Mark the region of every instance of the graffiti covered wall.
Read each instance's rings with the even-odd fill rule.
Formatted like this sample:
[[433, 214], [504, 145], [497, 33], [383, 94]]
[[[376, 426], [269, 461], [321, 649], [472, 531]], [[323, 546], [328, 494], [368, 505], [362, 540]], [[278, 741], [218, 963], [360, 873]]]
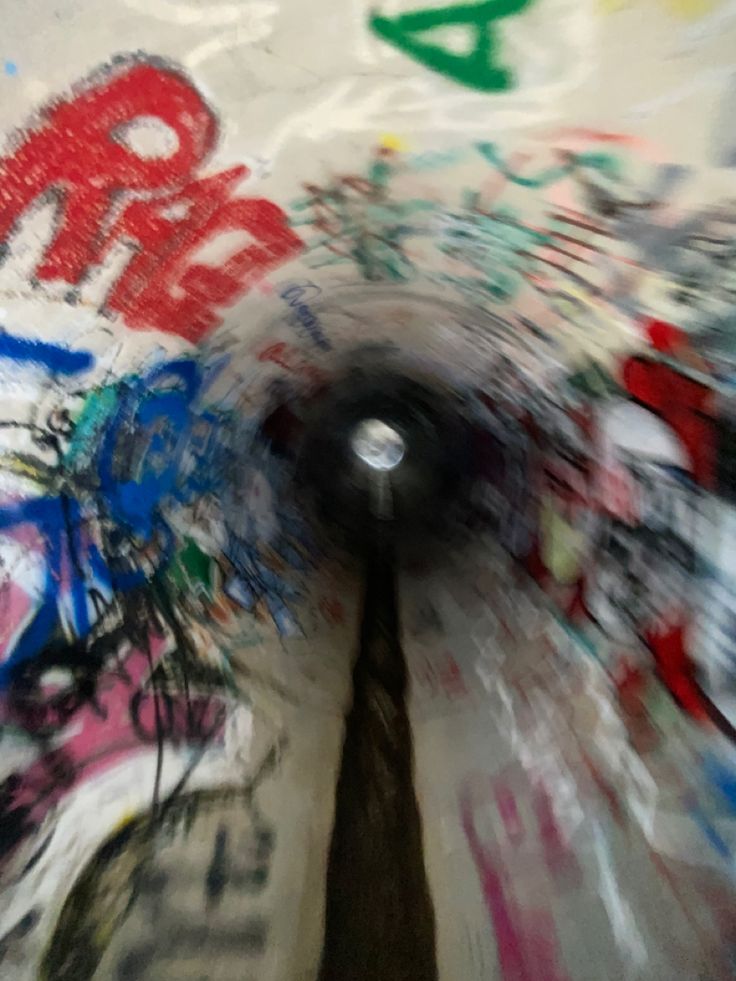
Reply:
[[[257, 978], [316, 977], [324, 870], [354, 617], [349, 577], [324, 561], [299, 516], [278, 506], [290, 470], [263, 421], [284, 391], [319, 382], [323, 359], [347, 342], [385, 340], [407, 347], [466, 341], [486, 431], [489, 478], [484, 501], [507, 551], [546, 595], [557, 617], [603, 665], [613, 702], [645, 725], [637, 708], [661, 690], [715, 742], [734, 725], [730, 468], [734, 230], [733, 46], [736, 7], [728, 0], [599, 3], [576, 0], [503, 0], [455, 5], [265, 2], [234, 4], [61, 2], [31, 4], [13, 16], [3, 39], [0, 120], [6, 136], [0, 161], [0, 367], [3, 389], [0, 423], [0, 672], [3, 766], [0, 776], [1, 970], [7, 978], [184, 977], [203, 949], [225, 977], [243, 953]], [[442, 646], [417, 672], [437, 700], [464, 698], [463, 659]], [[346, 317], [351, 289], [384, 290], [386, 318], [380, 326]], [[725, 867], [731, 859], [730, 818], [703, 825], [702, 808], [685, 805]], [[489, 866], [465, 789], [459, 796], [465, 860]], [[732, 771], [717, 753], [709, 771], [727, 799]], [[162, 897], [176, 893], [185, 905], [177, 933]], [[522, 960], [502, 962], [503, 977], [525, 977]], [[623, 942], [614, 936], [607, 961], [615, 977]], [[535, 819], [549, 830], [548, 801], [539, 793]], [[484, 878], [486, 908], [497, 915], [490, 872]], [[450, 324], [434, 298], [464, 309]], [[447, 977], [473, 977], [446, 956]]]
[[[2, 162], [3, 298], [0, 356], [3, 378], [0, 546], [2, 621], [0, 672], [3, 760], [0, 788], [0, 857], [4, 890], [0, 953], [7, 976], [89, 977], [132, 901], [135, 868], [148, 875], [156, 836], [207, 813], [213, 848], [227, 851], [230, 813], [244, 802], [256, 813], [256, 793], [283, 761], [284, 748], [300, 727], [269, 703], [293, 684], [302, 698], [340, 705], [345, 693], [328, 650], [348, 626], [349, 595], [343, 600], [299, 515], [278, 508], [289, 465], [270, 453], [272, 439], [262, 430], [274, 387], [287, 372], [278, 359], [251, 356], [250, 374], [243, 359], [233, 372], [226, 351], [192, 346], [221, 322], [221, 312], [302, 248], [283, 211], [267, 198], [235, 192], [249, 171], [243, 164], [200, 172], [218, 145], [219, 119], [196, 85], [178, 66], [158, 56], [114, 58], [41, 108], [10, 137]], [[254, 841], [255, 858], [246, 861], [235, 894], [254, 896], [252, 957], [268, 956], [262, 892], [271, 880], [275, 834], [264, 816], [249, 829], [238, 826], [238, 847]], [[327, 718], [314, 743], [335, 753], [338, 723]], [[306, 635], [329, 647], [319, 666], [310, 666]], [[102, 906], [88, 897], [91, 880], [108, 896]], [[122, 848], [124, 869], [112, 859]], [[92, 861], [73, 892], [68, 888]]]

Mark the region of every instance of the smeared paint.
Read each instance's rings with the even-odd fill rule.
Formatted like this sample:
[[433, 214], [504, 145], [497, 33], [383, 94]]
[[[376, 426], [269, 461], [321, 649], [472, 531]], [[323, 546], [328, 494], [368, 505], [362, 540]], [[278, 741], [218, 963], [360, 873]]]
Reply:
[[12, 335], [0, 329], [0, 357], [20, 362], [29, 362], [44, 367], [52, 374], [73, 375], [88, 371], [94, 364], [94, 357], [89, 351], [74, 351], [64, 346], [42, 342]]
[[[558, 963], [559, 954], [553, 921], [548, 913], [534, 910], [521, 910], [510, 894], [513, 884], [513, 875], [503, 868], [498, 844], [482, 840], [475, 822], [475, 807], [467, 787], [460, 797], [460, 815], [462, 827], [478, 874], [484, 899], [495, 933], [499, 967], [504, 981], [535, 981], [539, 976], [539, 968], [543, 962], [545, 981], [565, 981], [567, 975]], [[509, 790], [501, 789], [504, 813], [509, 816]], [[525, 839], [523, 835], [515, 833], [508, 841], [519, 848]], [[486, 806], [491, 806], [491, 798], [487, 798]], [[545, 959], [540, 962], [539, 957], [543, 951]]]

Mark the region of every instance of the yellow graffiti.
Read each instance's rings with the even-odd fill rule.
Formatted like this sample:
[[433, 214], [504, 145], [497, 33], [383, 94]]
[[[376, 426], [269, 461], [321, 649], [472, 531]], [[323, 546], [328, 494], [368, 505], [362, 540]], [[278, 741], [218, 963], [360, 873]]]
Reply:
[[669, 8], [670, 12], [678, 16], [695, 19], [713, 11], [720, 4], [721, 0], [665, 0], [665, 5]]
[[581, 569], [580, 565], [587, 538], [585, 530], [577, 529], [558, 513], [551, 497], [544, 495], [542, 502], [540, 520], [540, 551], [545, 565], [557, 583], [564, 585], [570, 585], [578, 579]]
[[408, 152], [410, 148], [408, 141], [403, 137], [394, 133], [385, 133], [381, 135], [379, 142], [381, 147], [385, 149], [397, 152]]
[[113, 826], [112, 833], [117, 834], [130, 824], [138, 817], [137, 813], [131, 810], [127, 810]]
[[[714, 10], [721, 4], [723, 0], [659, 0], [660, 6], [664, 8], [672, 15], [685, 19], [697, 19], [706, 15]], [[609, 14], [633, 5], [634, 0], [599, 0], [600, 8], [604, 13]]]

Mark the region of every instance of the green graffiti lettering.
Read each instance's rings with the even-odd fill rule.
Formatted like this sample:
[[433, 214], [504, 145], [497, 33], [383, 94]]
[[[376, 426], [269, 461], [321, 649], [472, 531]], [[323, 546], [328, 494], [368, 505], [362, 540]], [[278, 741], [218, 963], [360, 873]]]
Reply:
[[[373, 14], [369, 21], [370, 28], [383, 39], [425, 66], [466, 86], [485, 92], [506, 91], [514, 85], [514, 77], [511, 71], [498, 64], [498, 37], [492, 25], [496, 21], [519, 13], [532, 4], [533, 0], [487, 0], [478, 4], [463, 4], [417, 11], [391, 18]], [[438, 45], [417, 39], [416, 35], [448, 26], [467, 26], [475, 35], [475, 42], [469, 55], [456, 54]]]

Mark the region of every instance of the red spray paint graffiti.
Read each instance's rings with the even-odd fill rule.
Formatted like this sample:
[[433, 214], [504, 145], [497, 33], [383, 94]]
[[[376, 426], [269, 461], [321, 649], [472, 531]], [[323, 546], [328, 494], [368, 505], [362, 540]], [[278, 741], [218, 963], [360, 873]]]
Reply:
[[[28, 131], [15, 151], [0, 162], [0, 239], [6, 241], [23, 215], [37, 200], [50, 196], [58, 202], [58, 223], [55, 234], [34, 274], [40, 281], [59, 280], [78, 287], [93, 265], [104, 262], [115, 245], [126, 244], [134, 254], [106, 299], [106, 310], [122, 314], [130, 328], [169, 331], [195, 342], [221, 322], [216, 308], [231, 305], [263, 275], [301, 251], [302, 243], [289, 227], [284, 212], [267, 199], [233, 197], [236, 185], [249, 173], [242, 165], [212, 176], [198, 177], [197, 170], [216, 146], [218, 133], [216, 116], [190, 81], [181, 73], [156, 61], [124, 63], [83, 91], [47, 109], [38, 126]], [[216, 266], [191, 261], [197, 251], [221, 235], [240, 231], [253, 240]], [[176, 148], [167, 153], [140, 152], [127, 138], [136, 125], [156, 126]]]
[[[675, 434], [688, 458], [694, 481], [706, 490], [714, 486], [716, 449], [714, 420], [711, 409], [712, 395], [707, 387], [682, 375], [667, 366], [641, 358], [629, 358], [623, 367], [622, 374], [625, 385], [631, 395], [662, 418]], [[686, 634], [692, 611], [689, 604], [682, 604], [666, 625], [654, 623], [644, 636], [652, 652], [660, 677], [678, 703], [694, 717], [703, 720], [709, 717], [710, 711], [698, 682], [695, 664], [687, 651]]]
[[712, 393], [706, 386], [689, 378], [665, 365], [639, 357], [628, 359], [623, 366], [622, 374], [625, 387], [632, 396], [660, 416], [674, 431], [690, 457], [694, 480], [706, 489], [713, 487], [715, 460], [715, 433], [711, 409]]

